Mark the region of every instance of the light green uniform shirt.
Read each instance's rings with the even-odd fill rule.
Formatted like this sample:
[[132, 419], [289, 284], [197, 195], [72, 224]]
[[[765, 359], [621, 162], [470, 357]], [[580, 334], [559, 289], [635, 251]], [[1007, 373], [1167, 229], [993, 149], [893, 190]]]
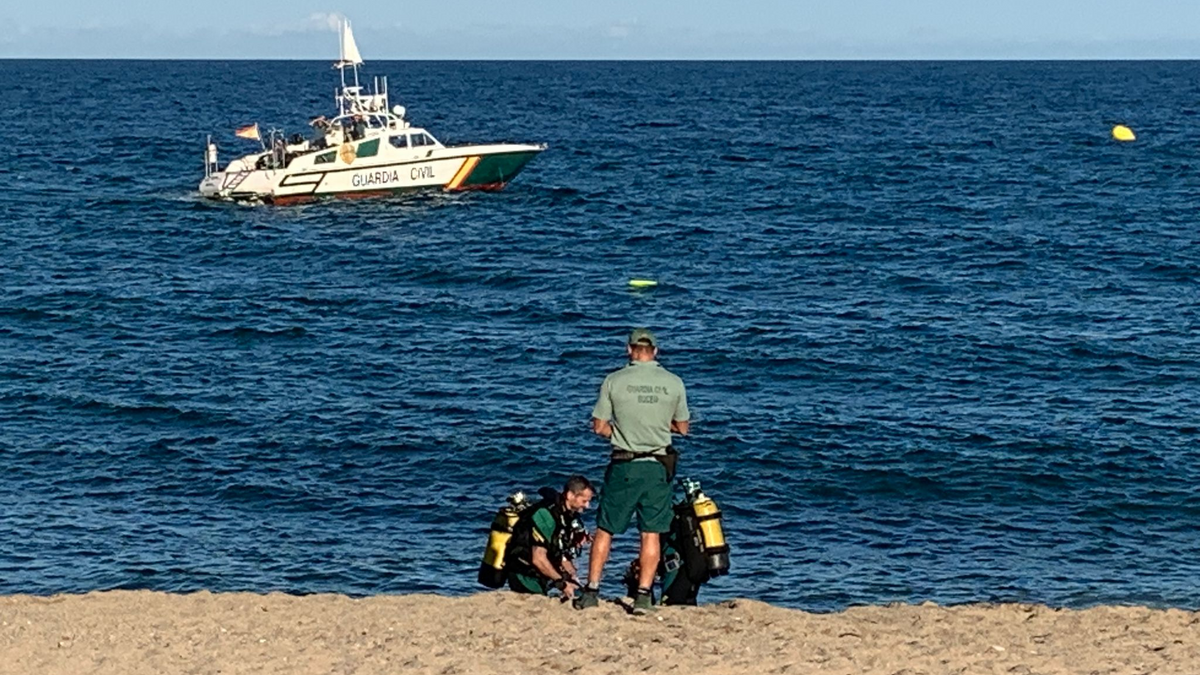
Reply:
[[684, 384], [680, 378], [664, 368], [656, 361], [640, 362], [634, 361], [627, 366], [608, 375], [602, 383], [598, 400], [592, 412], [593, 418], [611, 422], [613, 429], [611, 443], [614, 448], [636, 453], [651, 453], [662, 454], [671, 443], [670, 422], [675, 421], [689, 421], [689, 415]]

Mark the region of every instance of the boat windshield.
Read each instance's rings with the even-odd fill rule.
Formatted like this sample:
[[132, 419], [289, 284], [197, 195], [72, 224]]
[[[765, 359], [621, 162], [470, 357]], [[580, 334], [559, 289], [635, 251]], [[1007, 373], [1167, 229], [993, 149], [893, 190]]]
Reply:
[[334, 119], [333, 124], [342, 126], [344, 128], [348, 129], [358, 125], [368, 128], [378, 129], [387, 128], [389, 120], [387, 114], [377, 113], [361, 113], [356, 114], [340, 116]]
[[410, 143], [412, 147], [432, 146], [437, 145], [437, 141], [432, 136], [425, 132], [415, 132], [410, 135]]

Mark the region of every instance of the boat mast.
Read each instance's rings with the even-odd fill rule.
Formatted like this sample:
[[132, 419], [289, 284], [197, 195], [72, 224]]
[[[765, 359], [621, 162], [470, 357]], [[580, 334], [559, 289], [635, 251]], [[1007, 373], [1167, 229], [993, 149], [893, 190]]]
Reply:
[[354, 85], [357, 91], [360, 85], [359, 80], [359, 66], [362, 62], [358, 49], [352, 34], [350, 21], [346, 18], [345, 23], [346, 36], [353, 50], [350, 60], [352, 64], [354, 79]]
[[[340, 69], [341, 91], [339, 95], [340, 103], [340, 114], [346, 114], [355, 108], [359, 98], [360, 87], [359, 76], [359, 65], [363, 63], [353, 35], [350, 21], [342, 17], [339, 33], [339, 59], [335, 65]], [[345, 70], [348, 65], [353, 68], [353, 86], [348, 85]]]

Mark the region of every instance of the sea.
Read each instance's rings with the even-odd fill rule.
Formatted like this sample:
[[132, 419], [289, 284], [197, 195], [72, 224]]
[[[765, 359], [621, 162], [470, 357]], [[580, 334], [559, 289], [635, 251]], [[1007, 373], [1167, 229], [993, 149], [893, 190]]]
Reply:
[[[246, 124], [306, 133], [309, 119], [332, 111], [337, 75], [326, 61], [3, 61], [0, 75], [0, 365], [0, 593], [56, 594], [112, 589], [463, 595], [482, 591], [475, 578], [493, 515], [511, 492], [559, 485], [572, 473], [602, 480], [608, 450], [588, 424], [602, 377], [625, 363], [624, 340], [634, 326], [658, 333], [661, 363], [685, 379], [693, 417], [680, 468], [720, 504], [732, 571], [701, 588], [702, 603], [744, 597], [815, 612], [886, 603], [1028, 602], [1070, 608], [1106, 604], [1200, 608], [1200, 63], [1183, 62], [368, 62], [363, 77], [388, 76], [393, 100], [444, 143], [542, 142], [549, 145], [503, 193], [440, 193], [280, 207], [209, 203], [196, 195], [209, 134], [223, 163], [258, 146], [232, 134]], [[616, 596], [638, 535], [619, 535], [602, 594]], [[1137, 141], [1112, 140], [1115, 124], [1129, 125]]]

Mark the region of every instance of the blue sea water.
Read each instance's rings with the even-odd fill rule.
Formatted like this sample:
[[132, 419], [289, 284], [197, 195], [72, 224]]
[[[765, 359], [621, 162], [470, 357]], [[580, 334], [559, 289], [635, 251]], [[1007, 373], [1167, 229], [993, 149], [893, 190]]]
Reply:
[[[502, 194], [442, 194], [276, 208], [207, 204], [196, 197], [204, 135], [215, 132], [224, 160], [253, 147], [231, 131], [253, 121], [301, 132], [308, 118], [331, 110], [335, 76], [326, 62], [0, 61], [0, 144], [9, 154], [0, 167], [0, 593], [49, 593], [124, 588], [470, 594], [491, 515], [509, 491], [557, 483], [574, 471], [601, 478], [606, 449], [586, 426], [602, 374], [622, 365], [624, 334], [638, 324], [660, 333], [663, 362], [688, 382], [695, 435], [681, 443], [685, 474], [700, 479], [724, 509], [734, 572], [704, 587], [702, 601], [744, 596], [816, 611], [892, 601], [1034, 601], [1064, 606], [1121, 603], [1200, 608], [1200, 218], [1200, 64], [1187, 62], [789, 63], [368, 63], [366, 73], [390, 76], [393, 97], [443, 141], [545, 141], [550, 147]], [[629, 533], [610, 562], [608, 591], [633, 550]], [[1108, 138], [1112, 124], [1131, 124], [1140, 139], [1123, 145]], [[631, 277], [658, 279], [654, 290], [628, 290]]]

